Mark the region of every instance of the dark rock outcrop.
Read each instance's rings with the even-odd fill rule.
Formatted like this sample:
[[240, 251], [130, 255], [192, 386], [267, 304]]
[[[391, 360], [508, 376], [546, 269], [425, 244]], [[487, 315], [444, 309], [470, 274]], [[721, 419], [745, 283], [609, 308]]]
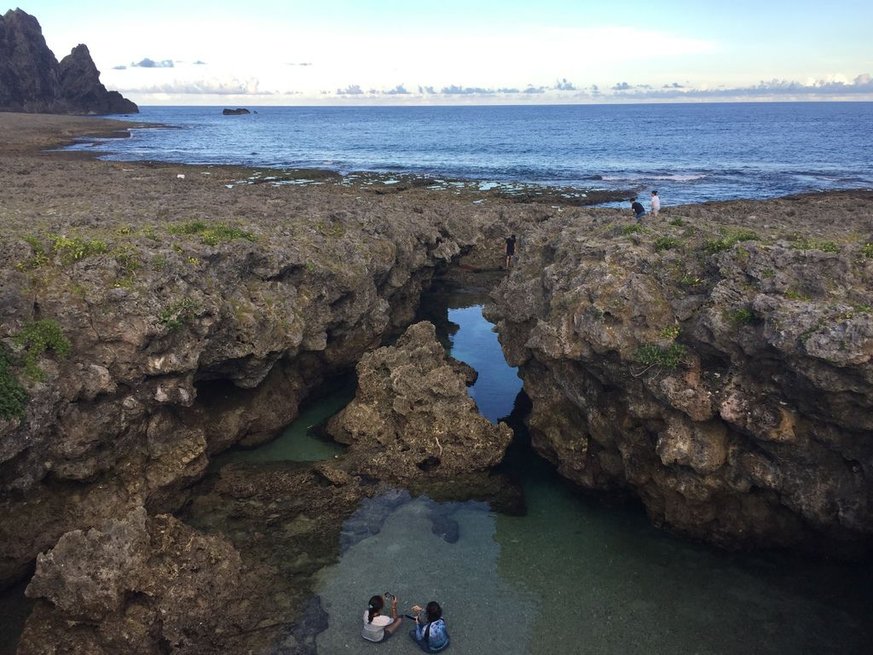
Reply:
[[873, 540], [873, 310], [870, 305], [873, 264], [869, 242], [873, 221], [870, 210], [871, 193], [860, 192], [752, 203], [740, 202], [671, 209], [649, 228], [609, 221], [581, 224], [552, 219], [528, 236], [528, 249], [497, 292], [493, 312], [509, 362], [518, 366], [533, 407], [530, 424], [534, 447], [557, 465], [560, 474], [587, 488], [609, 490], [628, 489], [640, 497], [654, 522], [691, 536], [730, 547], [786, 545], [835, 552], [869, 548]]
[[47, 45], [37, 19], [19, 9], [8, 11], [0, 20], [0, 111], [78, 114], [117, 114], [138, 113], [138, 107], [115, 91], [109, 92], [99, 80], [99, 74], [86, 46], [78, 45], [59, 63]]
[[251, 113], [249, 109], [243, 108], [235, 108], [237, 109], [224, 108], [222, 112], [223, 115], [247, 115]]

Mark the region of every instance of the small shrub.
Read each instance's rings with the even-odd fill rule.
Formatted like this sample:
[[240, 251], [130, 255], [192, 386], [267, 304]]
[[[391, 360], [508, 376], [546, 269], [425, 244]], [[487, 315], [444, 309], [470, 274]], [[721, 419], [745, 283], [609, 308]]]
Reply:
[[736, 244], [740, 242], [759, 240], [759, 236], [754, 232], [750, 230], [742, 230], [726, 231], [720, 238], [708, 240], [704, 243], [704, 250], [709, 254], [713, 254], [731, 249]]
[[87, 239], [79, 237], [67, 237], [62, 235], [54, 236], [52, 244], [52, 249], [59, 257], [63, 264], [70, 264], [79, 261], [88, 257], [108, 252], [109, 248], [105, 241], [97, 239]]
[[801, 250], [820, 250], [824, 252], [834, 253], [838, 253], [840, 249], [839, 245], [832, 241], [823, 241], [811, 239], [803, 237], [796, 237], [794, 240], [792, 245], [794, 249]]
[[636, 223], [622, 227], [622, 235], [628, 236], [633, 234], [642, 232], [644, 229], [641, 224]]
[[27, 323], [14, 338], [14, 342], [24, 349], [23, 362], [25, 373], [34, 380], [42, 380], [45, 376], [44, 372], [37, 366], [38, 359], [46, 352], [50, 350], [59, 356], [64, 357], [69, 353], [71, 345], [64, 335], [58, 323], [50, 319], [44, 319]]
[[638, 362], [648, 367], [657, 366], [671, 370], [677, 368], [682, 362], [686, 354], [686, 349], [682, 344], [674, 343], [669, 346], [664, 348], [654, 344], [647, 344], [642, 346], [637, 350], [635, 358]]
[[49, 256], [45, 249], [44, 245], [39, 238], [32, 236], [28, 236], [23, 239], [28, 243], [32, 249], [32, 253], [30, 257], [18, 263], [15, 267], [19, 270], [34, 270], [48, 263], [49, 261]]
[[861, 248], [861, 253], [864, 257], [869, 258], [873, 258], [873, 243], [865, 243]]
[[703, 284], [703, 279], [698, 276], [688, 273], [684, 273], [681, 277], [679, 281], [680, 284], [687, 287], [694, 287], [699, 286]]
[[197, 302], [190, 298], [185, 298], [173, 303], [160, 312], [158, 318], [159, 322], [169, 330], [174, 331], [191, 321], [194, 317], [199, 306]]
[[790, 289], [785, 292], [785, 297], [791, 300], [804, 301], [810, 300], [809, 296], [797, 290], [793, 289]]
[[735, 326], [752, 324], [756, 318], [754, 311], [752, 309], [744, 307], [726, 311], [725, 315]]
[[667, 236], [661, 236], [656, 239], [654, 243], [656, 252], [657, 251], [669, 250], [675, 248], [681, 244], [680, 240], [676, 238]]
[[674, 340], [679, 336], [680, 330], [679, 325], [672, 325], [668, 326], [661, 330], [660, 336], [666, 339]]
[[675, 226], [680, 226], [680, 227], [685, 225], [685, 222], [681, 217], [677, 217], [670, 220], [668, 224]]

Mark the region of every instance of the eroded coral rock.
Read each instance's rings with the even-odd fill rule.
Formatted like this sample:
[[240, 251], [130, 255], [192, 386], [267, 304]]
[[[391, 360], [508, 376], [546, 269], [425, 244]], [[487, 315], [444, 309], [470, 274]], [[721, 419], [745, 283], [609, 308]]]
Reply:
[[328, 430], [338, 441], [352, 445], [345, 464], [350, 470], [383, 479], [407, 480], [426, 473], [437, 476], [448, 476], [470, 471], [484, 470], [500, 463], [513, 433], [506, 424], [493, 425], [479, 413], [465, 386], [470, 376], [469, 367], [449, 358], [435, 336], [434, 326], [426, 321], [410, 326], [394, 346], [380, 348], [365, 355], [357, 366], [359, 385], [356, 399], [329, 423]]

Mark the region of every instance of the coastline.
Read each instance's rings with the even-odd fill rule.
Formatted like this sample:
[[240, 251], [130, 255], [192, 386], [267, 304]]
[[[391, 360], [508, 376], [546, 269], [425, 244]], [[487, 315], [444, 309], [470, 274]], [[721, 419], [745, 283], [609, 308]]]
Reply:
[[[502, 274], [503, 240], [510, 231], [530, 237], [498, 292], [501, 308], [517, 333], [503, 347], [520, 362], [526, 348], [541, 349], [544, 363], [566, 357], [571, 372], [586, 352], [627, 350], [627, 389], [645, 383], [688, 409], [706, 395], [707, 371], [688, 370], [687, 379], [644, 378], [633, 358], [637, 328], [659, 344], [674, 300], [683, 321], [712, 298], [711, 325], [701, 325], [700, 342], [709, 338], [713, 326], [741, 339], [720, 363], [719, 375], [754, 349], [760, 317], [745, 313], [750, 257], [762, 284], [785, 287], [779, 299], [789, 327], [801, 310], [809, 320], [794, 331], [853, 320], [871, 310], [842, 304], [831, 310], [825, 282], [843, 286], [844, 261], [870, 268], [858, 251], [873, 238], [872, 191], [829, 192], [761, 201], [730, 201], [671, 207], [637, 227], [629, 210], [516, 202], [503, 198], [449, 193], [411, 184], [254, 184], [252, 177], [271, 177], [276, 171], [239, 167], [113, 162], [43, 150], [85, 134], [113, 134], [121, 127], [113, 121], [51, 117], [35, 118], [16, 143], [0, 148], [0, 180], [5, 192], [0, 214], [0, 246], [7, 255], [0, 267], [0, 342], [12, 349], [25, 326], [38, 319], [55, 321], [71, 346], [67, 358], [48, 351], [38, 359], [43, 378], [21, 381], [30, 396], [26, 421], [0, 420], [4, 443], [0, 508], [10, 520], [0, 527], [3, 583], [30, 576], [34, 559], [72, 531], [117, 521], [139, 534], [169, 532], [182, 544], [205, 538], [169, 516], [187, 501], [190, 486], [205, 475], [211, 457], [237, 442], [253, 445], [268, 440], [294, 417], [300, 403], [324, 375], [352, 368], [362, 355], [410, 323], [418, 299], [437, 271], [452, 267]], [[289, 523], [300, 512], [301, 489], [313, 488], [329, 506], [318, 536], [329, 560], [342, 513], [374, 488], [359, 485], [340, 464], [328, 463], [291, 479], [273, 471], [226, 471], [223, 489], [244, 504], [261, 489], [285, 493]], [[652, 425], [635, 444], [638, 463], [670, 458], [677, 494], [694, 492], [705, 506], [707, 489], [690, 476], [710, 473], [713, 458], [689, 448], [681, 413], [668, 405], [668, 420], [656, 416], [649, 398], [635, 409]], [[587, 472], [572, 469], [576, 452], [560, 439], [554, 446], [541, 442], [562, 475], [585, 486]], [[62, 611], [41, 599], [31, 644], [65, 623]], [[231, 545], [215, 533], [207, 538], [219, 561], [250, 561], [244, 540]], [[660, 284], [674, 296], [656, 304], [651, 326], [619, 312], [649, 307], [652, 287]], [[769, 442], [755, 445], [788, 458], [796, 445], [775, 429]], [[669, 453], [644, 451], [666, 423], [675, 431]], [[591, 350], [560, 342], [563, 334], [591, 327]], [[279, 583], [260, 570], [261, 579], [246, 578], [252, 593], [269, 595]], [[602, 330], [603, 318], [627, 318], [627, 343], [597, 342], [619, 334], [614, 322]], [[809, 288], [793, 287], [776, 264], [790, 260]], [[699, 534], [685, 530], [689, 536], [737, 547], [734, 533]], [[561, 419], [567, 405], [541, 404], [540, 417]], [[761, 244], [728, 243], [741, 230], [754, 230]], [[224, 624], [223, 607], [206, 607], [199, 618]], [[777, 478], [756, 459], [755, 485]], [[604, 277], [594, 282], [576, 277], [600, 267]], [[619, 471], [621, 457], [608, 452], [604, 463]], [[271, 520], [272, 496], [255, 524]], [[573, 305], [602, 294], [601, 306]], [[755, 425], [743, 425], [742, 439], [753, 440]], [[735, 313], [725, 317], [719, 303], [736, 303]], [[250, 615], [243, 624], [259, 626], [265, 615]], [[863, 533], [868, 524], [862, 515], [851, 528]], [[541, 380], [541, 397], [559, 397]], [[604, 369], [615, 374], [615, 362], [607, 356]], [[551, 284], [547, 302], [535, 295]], [[669, 528], [674, 514], [656, 520]], [[626, 275], [628, 287], [610, 287]], [[276, 619], [284, 626], [294, 608]], [[616, 402], [617, 381], [606, 400]], [[796, 421], [799, 433], [811, 418]], [[523, 331], [542, 324], [538, 335]]]

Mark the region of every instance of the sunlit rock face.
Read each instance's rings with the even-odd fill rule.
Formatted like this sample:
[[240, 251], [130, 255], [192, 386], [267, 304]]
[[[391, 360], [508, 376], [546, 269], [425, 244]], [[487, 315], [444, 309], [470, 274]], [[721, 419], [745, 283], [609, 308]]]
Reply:
[[337, 441], [353, 444], [347, 465], [350, 470], [382, 479], [412, 480], [426, 473], [434, 476], [445, 477], [487, 469], [500, 463], [512, 437], [512, 430], [504, 423], [494, 425], [481, 415], [465, 388], [475, 380], [475, 373], [467, 366], [448, 357], [443, 347], [436, 339], [434, 326], [427, 321], [409, 327], [394, 346], [381, 348], [366, 354], [357, 366], [359, 386], [356, 398], [328, 424], [328, 430]]
[[627, 489], [641, 498], [654, 522], [682, 533], [730, 547], [793, 545], [837, 551], [869, 548], [873, 527], [873, 318], [869, 292], [873, 278], [873, 261], [868, 245], [873, 224], [867, 192], [766, 201], [725, 203], [672, 209], [640, 229], [626, 221], [571, 222], [557, 218], [539, 225], [512, 273], [499, 288], [491, 312], [511, 365], [518, 365], [534, 409], [529, 421], [535, 448], [555, 463], [562, 475], [589, 489]]

